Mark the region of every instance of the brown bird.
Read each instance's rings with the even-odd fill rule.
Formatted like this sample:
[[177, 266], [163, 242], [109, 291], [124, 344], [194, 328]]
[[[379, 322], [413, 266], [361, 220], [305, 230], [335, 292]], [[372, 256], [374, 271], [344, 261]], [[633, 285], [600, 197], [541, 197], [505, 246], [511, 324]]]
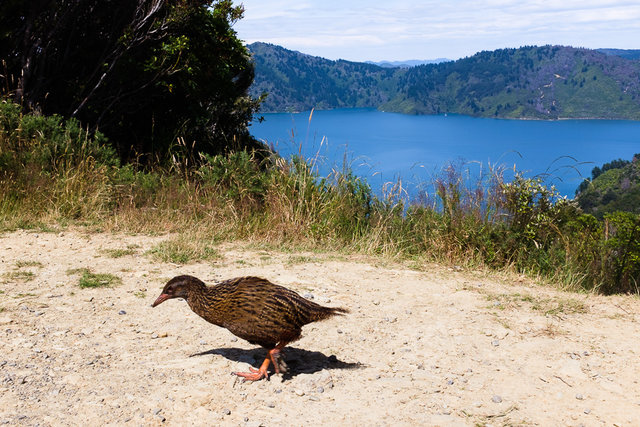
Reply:
[[273, 361], [275, 373], [280, 373], [280, 368], [284, 366], [280, 359], [280, 351], [288, 344], [300, 338], [302, 326], [312, 322], [318, 321], [349, 311], [343, 308], [332, 308], [321, 306], [302, 297], [293, 291], [258, 277], [241, 277], [227, 280], [210, 287], [206, 286], [202, 281], [193, 276], [183, 275], [172, 278], [165, 286], [162, 292], [152, 305], [154, 307], [170, 298], [184, 298], [195, 313], [209, 322], [227, 329], [236, 336], [268, 349], [267, 356], [259, 369], [250, 368], [250, 373], [238, 372], [237, 375], [251, 381], [267, 378], [269, 365]]

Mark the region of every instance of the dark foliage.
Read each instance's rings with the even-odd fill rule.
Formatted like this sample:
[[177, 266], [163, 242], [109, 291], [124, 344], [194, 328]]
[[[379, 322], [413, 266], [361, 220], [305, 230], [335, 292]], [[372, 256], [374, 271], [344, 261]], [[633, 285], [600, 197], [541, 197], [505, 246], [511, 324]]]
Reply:
[[606, 214], [618, 211], [640, 214], [640, 155], [635, 154], [632, 161], [620, 159], [614, 160], [592, 170], [592, 179], [584, 180], [576, 191], [576, 199], [581, 208], [586, 212], [594, 215], [599, 218], [603, 218]]
[[0, 4], [0, 57], [3, 61], [1, 92], [29, 109], [73, 118], [106, 135], [124, 159], [142, 155], [146, 159], [164, 159], [180, 139], [180, 148], [192, 155], [196, 152], [220, 153], [229, 149], [254, 147], [258, 144], [248, 135], [247, 126], [259, 103], [246, 94], [254, 76], [253, 68], [246, 50], [230, 26], [242, 16], [242, 8], [233, 6], [230, 0], [211, 1], [207, 0], [109, 0], [3, 0]]

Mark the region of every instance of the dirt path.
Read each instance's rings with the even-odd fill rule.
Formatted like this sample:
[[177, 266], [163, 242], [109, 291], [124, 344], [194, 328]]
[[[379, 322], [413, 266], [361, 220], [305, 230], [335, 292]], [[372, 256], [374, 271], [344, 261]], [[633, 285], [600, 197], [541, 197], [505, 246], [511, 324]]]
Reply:
[[[57, 234], [22, 231], [0, 235], [0, 424], [19, 425], [248, 425], [362, 425], [459, 425], [640, 426], [640, 301], [633, 297], [597, 297], [558, 292], [540, 287], [529, 287], [435, 266], [424, 273], [323, 254], [290, 254], [228, 246], [219, 249], [223, 257], [215, 263], [180, 265], [155, 262], [143, 253], [167, 238], [67, 232]], [[350, 307], [351, 315], [305, 326], [303, 338], [289, 347], [285, 357], [292, 371], [289, 377], [272, 376], [270, 381], [242, 383], [229, 373], [258, 365], [265, 352], [198, 318], [183, 301], [172, 300], [152, 310], [150, 306], [166, 280], [178, 274], [194, 274], [210, 284], [221, 279], [244, 275], [259, 275], [313, 297], [324, 305]], [[118, 275], [123, 284], [110, 288], [82, 289], [77, 286], [79, 276], [68, 271], [81, 268]], [[108, 249], [127, 249], [130, 253], [115, 259]]]

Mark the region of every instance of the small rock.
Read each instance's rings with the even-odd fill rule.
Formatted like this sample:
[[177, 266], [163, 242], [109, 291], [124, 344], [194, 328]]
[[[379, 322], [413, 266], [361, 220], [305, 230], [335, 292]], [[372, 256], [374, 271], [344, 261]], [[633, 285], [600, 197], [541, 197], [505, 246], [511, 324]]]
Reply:
[[337, 333], [340, 334], [344, 333], [343, 332], [341, 329], [337, 329]]
[[581, 394], [579, 393], [575, 395], [575, 398], [578, 400], [583, 400], [584, 398], [585, 397]]
[[591, 410], [592, 409], [588, 408], [584, 410], [585, 415], [586, 414], [590, 414]]
[[449, 385], [453, 385], [454, 383], [454, 381], [452, 380], [448, 380], [447, 383]]
[[126, 311], [125, 310], [121, 310], [117, 313], [120, 315], [125, 315], [126, 313]]
[[294, 391], [296, 395], [300, 396], [304, 396], [305, 394], [305, 392], [304, 391], [300, 389], [297, 389]]
[[319, 401], [320, 399], [319, 397], [315, 396], [309, 396], [309, 400], [314, 401]]
[[230, 340], [232, 342], [237, 342], [238, 340], [238, 338], [234, 336], [235, 337], [231, 337]]
[[276, 389], [274, 392], [277, 394], [282, 393], [282, 389]]
[[502, 397], [498, 395], [494, 395], [492, 398], [492, 402], [497, 403], [501, 403], [502, 401]]
[[316, 389], [317, 393], [324, 393], [324, 388], [321, 386]]
[[482, 405], [482, 403], [478, 401], [477, 401], [473, 403], [473, 406], [477, 408], [481, 407]]
[[378, 305], [380, 304], [380, 301], [376, 300], [372, 302], [374, 303], [373, 304], [377, 306]]
[[310, 293], [307, 293], [303, 294], [303, 297], [307, 299], [313, 300], [314, 299], [314, 295]]
[[207, 345], [207, 342], [203, 340], [202, 340], [198, 343], [201, 345]]
[[390, 323], [395, 323], [397, 321], [397, 317], [393, 316], [389, 316], [391, 317], [385, 317], [385, 320]]
[[270, 408], [275, 408], [275, 403], [271, 402], [269, 402], [265, 405]]
[[493, 340], [491, 344], [492, 344], [492, 346], [496, 347], [500, 345], [500, 344], [499, 340]]
[[231, 414], [231, 410], [227, 408], [224, 408], [222, 412], [223, 412], [224, 415], [229, 415]]
[[153, 413], [154, 415], [158, 415], [162, 410], [161, 408], [157, 408], [155, 409], [154, 409]]

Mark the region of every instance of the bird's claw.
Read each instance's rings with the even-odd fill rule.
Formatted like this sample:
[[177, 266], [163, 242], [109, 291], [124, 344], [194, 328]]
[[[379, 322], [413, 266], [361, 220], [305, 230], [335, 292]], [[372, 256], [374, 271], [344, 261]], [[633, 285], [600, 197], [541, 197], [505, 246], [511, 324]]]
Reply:
[[243, 378], [243, 382], [250, 381], [257, 381], [263, 378], [268, 379], [269, 377], [268, 372], [250, 367], [249, 366], [250, 373], [242, 372], [236, 372], [235, 375], [239, 377]]

